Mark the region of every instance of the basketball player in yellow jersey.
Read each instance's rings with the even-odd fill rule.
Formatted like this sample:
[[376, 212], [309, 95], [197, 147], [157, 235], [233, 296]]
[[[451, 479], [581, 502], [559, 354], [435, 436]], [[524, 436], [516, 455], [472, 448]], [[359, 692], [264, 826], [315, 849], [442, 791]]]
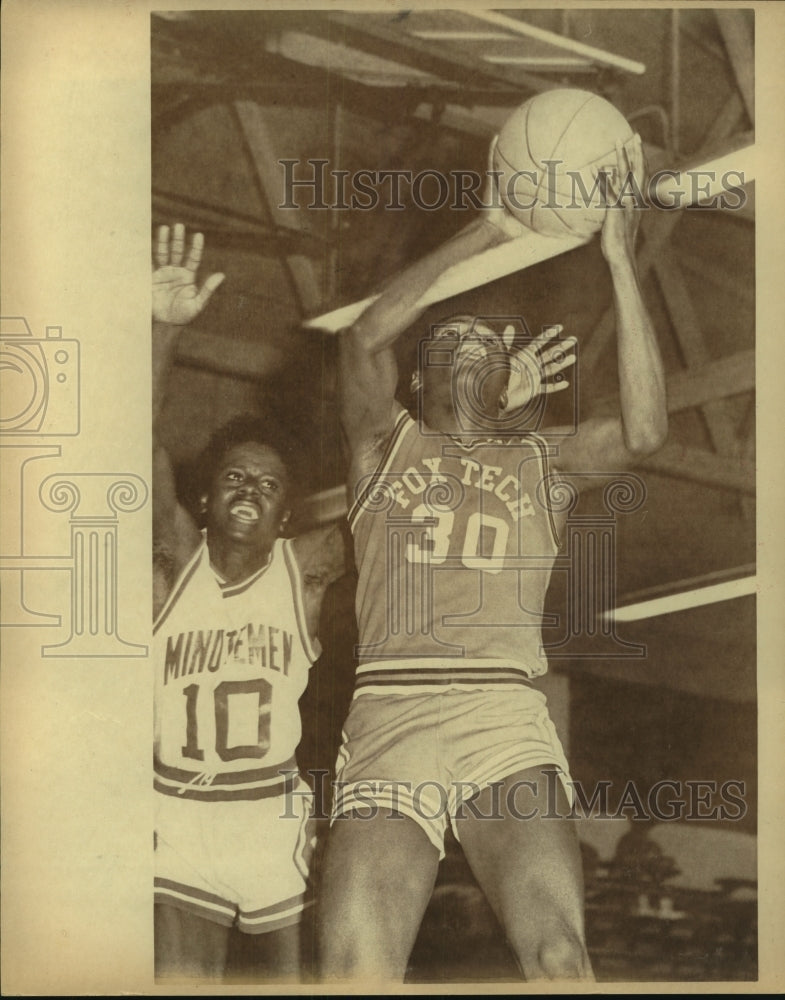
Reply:
[[[496, 914], [526, 979], [592, 979], [583, 927], [582, 874], [574, 822], [552, 816], [569, 812], [568, 766], [534, 678], [546, 668], [539, 658], [541, 614], [558, 529], [538, 488], [548, 470], [545, 441], [533, 434], [502, 443], [498, 431], [509, 369], [503, 336], [489, 325], [462, 317], [437, 325], [423, 345], [414, 385], [420, 396], [419, 425], [396, 403], [395, 341], [420, 314], [419, 300], [441, 272], [463, 258], [525, 231], [500, 209], [391, 281], [341, 339], [344, 427], [351, 450], [352, 527], [358, 571], [359, 664], [354, 698], [346, 721], [320, 897], [320, 945], [325, 978], [401, 980], [437, 874], [447, 822], [451, 823], [474, 873]], [[667, 426], [663, 370], [653, 326], [641, 298], [633, 254], [639, 211], [625, 200], [606, 214], [600, 242], [613, 282], [617, 327], [621, 412], [618, 418], [586, 421], [574, 437], [561, 437], [551, 465], [557, 470], [617, 471], [662, 446]], [[625, 149], [617, 145], [616, 177], [608, 179], [609, 205], [618, 199], [622, 178], [643, 180], [643, 156], [638, 136]], [[546, 375], [552, 353], [545, 340]]]
[[[324, 589], [343, 572], [343, 543], [338, 529], [316, 531], [292, 540], [282, 538], [291, 512], [292, 480], [282, 455], [259, 420], [240, 417], [218, 431], [206, 450], [201, 499], [202, 532], [177, 502], [167, 455], [156, 446], [155, 513], [155, 624], [154, 628], [156, 845], [155, 850], [155, 952], [157, 977], [188, 977], [202, 983], [225, 976], [230, 936], [234, 929], [253, 935], [256, 981], [299, 981], [299, 921], [307, 904], [307, 865], [311, 846], [310, 791], [298, 774], [294, 753], [302, 735], [298, 702], [319, 649], [315, 636]], [[153, 284], [155, 407], [159, 418], [165, 379], [180, 328], [198, 314], [223, 277], [213, 274], [199, 289], [196, 282], [203, 241], [198, 233], [186, 254], [183, 226], [177, 225], [171, 240], [166, 226], [159, 230]]]

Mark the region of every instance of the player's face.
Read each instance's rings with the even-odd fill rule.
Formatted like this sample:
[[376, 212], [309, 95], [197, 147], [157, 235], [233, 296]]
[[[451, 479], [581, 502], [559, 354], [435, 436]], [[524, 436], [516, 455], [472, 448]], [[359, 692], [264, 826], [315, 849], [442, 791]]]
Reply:
[[448, 356], [451, 363], [438, 365], [423, 372], [423, 384], [426, 392], [436, 392], [449, 390], [462, 411], [467, 409], [466, 400], [472, 400], [471, 409], [478, 404], [487, 414], [495, 414], [499, 399], [507, 384], [509, 373], [508, 355], [502, 337], [488, 327], [476, 323], [471, 330], [454, 329], [449, 326], [437, 328], [431, 339], [433, 350], [438, 351], [443, 344], [445, 351], [445, 360]]
[[288, 501], [289, 479], [284, 463], [272, 448], [256, 442], [248, 442], [234, 446], [225, 452], [218, 465], [205, 500], [207, 530], [239, 542], [246, 542], [251, 546], [267, 545], [280, 535], [289, 514]]

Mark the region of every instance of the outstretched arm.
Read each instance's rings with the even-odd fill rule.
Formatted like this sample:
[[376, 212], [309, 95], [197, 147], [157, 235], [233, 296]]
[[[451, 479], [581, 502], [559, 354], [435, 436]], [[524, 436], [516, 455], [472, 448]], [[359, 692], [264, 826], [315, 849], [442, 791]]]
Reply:
[[423, 296], [440, 276], [452, 266], [496, 245], [507, 242], [525, 233], [526, 228], [504, 209], [493, 191], [488, 190], [485, 204], [491, 206], [480, 217], [426, 257], [405, 269], [389, 281], [375, 300], [341, 336], [341, 372], [342, 422], [352, 457], [353, 478], [375, 467], [396, 415], [394, 395], [397, 382], [397, 368], [393, 347], [398, 338], [424, 311]]
[[194, 234], [186, 254], [185, 226], [177, 223], [172, 230], [167, 226], [160, 226], [157, 232], [154, 257], [155, 265], [152, 275], [153, 363], [153, 390], [154, 428], [157, 423], [163, 403], [167, 378], [172, 365], [181, 329], [201, 313], [215, 290], [220, 286], [225, 276], [221, 273], [212, 274], [198, 288], [197, 277], [204, 245], [204, 236], [200, 233]]
[[[659, 449], [667, 437], [667, 412], [664, 370], [654, 327], [642, 297], [635, 259], [635, 242], [641, 214], [633, 193], [621, 194], [631, 188], [640, 192], [644, 174], [643, 154], [640, 137], [636, 136], [626, 148], [617, 143], [617, 170], [616, 179], [606, 173], [608, 206], [601, 236], [601, 247], [612, 277], [617, 331], [618, 372], [620, 389], [620, 416], [615, 418], [594, 418], [582, 423], [574, 437], [565, 439], [555, 464], [566, 471], [612, 471], [632, 465]], [[633, 187], [630, 172], [637, 186]]]
[[202, 311], [213, 292], [224, 279], [224, 274], [213, 274], [198, 288], [197, 278], [204, 242], [202, 234], [194, 234], [186, 254], [184, 225], [176, 224], [171, 234], [168, 226], [159, 227], [156, 239], [152, 280], [152, 307], [153, 329], [152, 352], [153, 387], [153, 533], [154, 555], [154, 601], [156, 614], [184, 563], [190, 555], [198, 538], [198, 532], [190, 517], [177, 500], [174, 477], [169, 457], [161, 441], [160, 424], [167, 383], [182, 328]]

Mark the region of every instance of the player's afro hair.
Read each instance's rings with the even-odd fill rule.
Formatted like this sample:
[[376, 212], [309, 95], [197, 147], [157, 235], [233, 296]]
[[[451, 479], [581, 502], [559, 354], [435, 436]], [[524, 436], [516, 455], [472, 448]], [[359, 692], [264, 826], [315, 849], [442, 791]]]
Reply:
[[254, 414], [245, 413], [237, 415], [221, 426], [213, 433], [202, 453], [198, 463], [198, 475], [200, 492], [207, 490], [223, 457], [231, 448], [244, 443], [253, 442], [269, 447], [277, 454], [286, 467], [290, 480], [290, 493], [297, 495], [300, 489], [299, 449], [290, 434], [274, 421]]

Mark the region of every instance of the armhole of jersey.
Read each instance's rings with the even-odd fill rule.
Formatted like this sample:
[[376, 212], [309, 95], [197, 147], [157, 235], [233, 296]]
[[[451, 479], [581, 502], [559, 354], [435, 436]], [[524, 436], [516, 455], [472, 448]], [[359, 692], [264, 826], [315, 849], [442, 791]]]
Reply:
[[557, 470], [551, 467], [548, 460], [548, 444], [539, 434], [530, 433], [526, 436], [531, 440], [539, 454], [542, 475], [543, 491], [543, 503], [546, 509], [552, 538], [557, 551], [561, 550], [561, 541], [558, 533], [549, 498], [548, 480], [551, 479], [557, 483], [561, 480]]
[[317, 639], [312, 639], [308, 631], [303, 592], [302, 575], [293, 548], [292, 539], [282, 539], [281, 544], [285, 564], [290, 578], [296, 619], [301, 642], [307, 657], [313, 664], [321, 653], [321, 646]]
[[153, 625], [153, 636], [157, 632], [171, 612], [197, 568], [206, 549], [206, 543], [202, 541], [191, 558], [184, 567]]
[[402, 408], [395, 420], [389, 439], [382, 456], [374, 472], [369, 478], [368, 484], [352, 505], [347, 516], [349, 527], [353, 531], [358, 518], [364, 507], [364, 503], [379, 478], [384, 476], [389, 470], [400, 445], [405, 435], [414, 422], [407, 410]]

